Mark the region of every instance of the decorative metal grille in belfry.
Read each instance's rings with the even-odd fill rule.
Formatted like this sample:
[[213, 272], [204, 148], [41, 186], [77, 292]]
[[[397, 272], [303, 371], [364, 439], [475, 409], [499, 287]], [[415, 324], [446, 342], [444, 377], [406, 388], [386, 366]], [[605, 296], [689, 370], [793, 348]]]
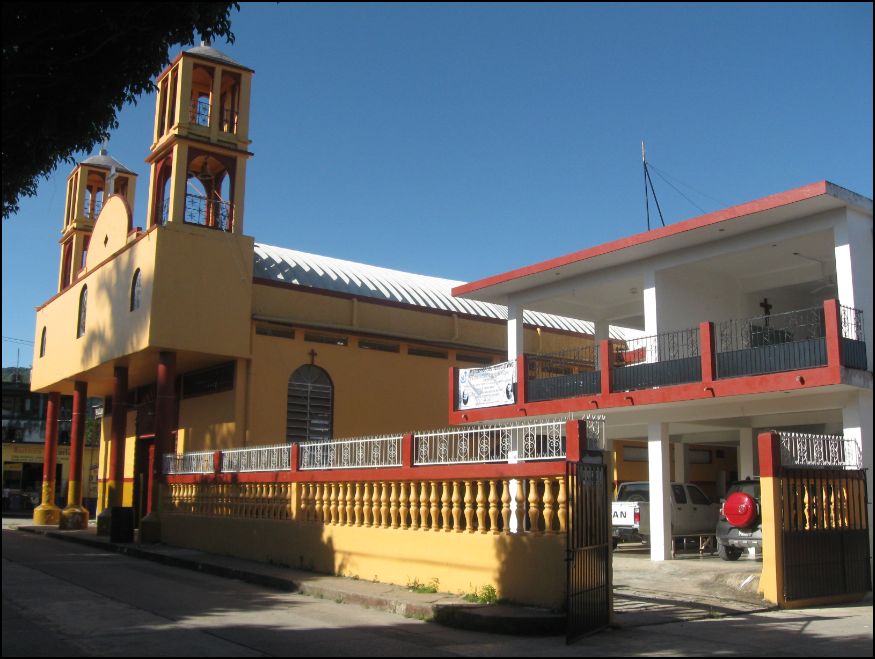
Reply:
[[290, 445], [285, 444], [225, 450], [222, 451], [222, 471], [233, 473], [272, 471], [287, 471], [291, 469], [290, 450]]
[[552, 460], [565, 458], [565, 421], [560, 421], [514, 425], [474, 426], [415, 434], [415, 465], [455, 464], [501, 462], [507, 462], [515, 451], [518, 460]]
[[772, 315], [721, 321], [717, 323], [716, 342], [716, 369], [718, 378], [776, 372], [821, 366], [826, 364], [825, 324], [823, 306]]
[[862, 468], [862, 458], [860, 448], [856, 440], [838, 436], [783, 432], [779, 433], [781, 453], [781, 465], [785, 468], [819, 468], [856, 470]]
[[401, 467], [401, 435], [358, 438], [353, 439], [303, 443], [299, 445], [299, 469], [306, 470], [344, 469], [390, 467]]
[[609, 624], [611, 611], [610, 580], [611, 543], [607, 468], [606, 464], [593, 464], [581, 462], [568, 462], [566, 474], [568, 498], [567, 549], [567, 620], [566, 639], [569, 644], [582, 637], [604, 628]]
[[217, 199], [211, 199], [198, 195], [187, 193], [185, 199], [184, 222], [190, 224], [195, 224], [227, 231], [231, 230], [231, 206], [229, 202]]
[[214, 465], [213, 460], [214, 452], [210, 451], [203, 451], [201, 452], [192, 452], [179, 455], [171, 454], [165, 454], [163, 457], [163, 471], [164, 475], [179, 474], [213, 473], [214, 469]]

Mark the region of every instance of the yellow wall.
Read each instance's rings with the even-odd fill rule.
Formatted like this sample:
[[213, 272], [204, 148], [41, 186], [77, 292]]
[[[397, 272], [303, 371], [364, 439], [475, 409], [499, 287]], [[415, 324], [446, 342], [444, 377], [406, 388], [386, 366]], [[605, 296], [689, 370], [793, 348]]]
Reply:
[[[187, 398], [180, 401], [179, 428], [184, 435], [178, 446], [178, 452], [186, 452], [235, 447], [235, 439], [236, 424], [235, 419], [235, 391], [230, 391]], [[276, 444], [285, 440], [277, 439]]]
[[563, 605], [565, 592], [565, 538], [563, 534], [541, 535], [502, 535], [338, 526], [326, 526], [311, 522], [227, 519], [194, 515], [162, 514], [162, 541], [175, 546], [187, 547], [321, 572], [403, 585], [416, 581], [426, 584], [437, 578], [441, 592], [469, 593], [485, 585], [494, 585], [499, 596], [516, 602], [556, 609]]

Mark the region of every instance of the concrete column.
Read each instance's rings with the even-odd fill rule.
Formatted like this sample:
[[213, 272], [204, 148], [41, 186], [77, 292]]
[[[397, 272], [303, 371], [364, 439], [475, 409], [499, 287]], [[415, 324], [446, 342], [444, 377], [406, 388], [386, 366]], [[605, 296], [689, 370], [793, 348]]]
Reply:
[[[873, 398], [871, 389], [850, 394], [849, 398], [842, 410], [843, 418], [843, 432], [845, 439], [855, 439], [862, 456], [862, 467], [866, 470], [867, 486], [869, 497], [867, 508], [869, 536], [869, 544], [872, 548], [873, 538], [873, 508], [872, 503], [873, 481]], [[870, 551], [870, 573], [872, 569], [872, 555]]]
[[125, 449], [127, 426], [128, 367], [115, 367], [113, 374], [113, 388], [110, 448], [109, 460], [110, 470], [106, 501], [106, 508], [97, 516], [97, 535], [110, 535], [110, 529], [112, 508], [123, 505], [124, 470], [125, 464]]
[[170, 202], [170, 210], [168, 214], [167, 222], [184, 222], [188, 175], [188, 145], [184, 143], [178, 143], [173, 146], [173, 156], [171, 182], [169, 192]]
[[671, 518], [669, 440], [669, 424], [656, 422], [648, 424], [648, 446], [650, 507], [650, 530], [651, 560], [658, 561], [671, 559]]
[[872, 279], [873, 249], [872, 220], [849, 208], [845, 217], [834, 226], [834, 242], [838, 296], [839, 304], [864, 311], [864, 337], [849, 337], [865, 339], [867, 347], [867, 369], [871, 372], [873, 368], [873, 307], [873, 283]]
[[687, 481], [689, 457], [688, 445], [678, 441], [674, 446], [674, 482], [683, 483]]
[[513, 361], [524, 352], [524, 338], [523, 319], [524, 309], [521, 305], [511, 302], [508, 306], [507, 347], [508, 361]]
[[610, 326], [609, 322], [603, 319], [597, 319], [593, 322], [594, 326], [594, 331], [595, 361], [597, 370], [601, 368], [600, 361], [600, 352], [598, 348], [602, 341], [610, 339]]
[[656, 274], [654, 271], [645, 272], [643, 292], [645, 328], [645, 332], [647, 336], [658, 334], [657, 307]]
[[60, 392], [49, 392], [46, 410], [46, 422], [44, 456], [41, 505], [34, 509], [33, 520], [34, 525], [57, 525], [60, 519], [60, 508], [55, 504], [57, 452], [58, 442], [58, 417], [60, 410]]
[[157, 372], [157, 383], [154, 450], [150, 460], [150, 469], [148, 491], [149, 502], [148, 513], [140, 522], [140, 541], [144, 543], [160, 542], [161, 530], [159, 508], [160, 500], [162, 456], [172, 448], [172, 431], [174, 423], [175, 397], [174, 385], [176, 372], [176, 352], [162, 351], [159, 355], [159, 362]]
[[739, 432], [738, 471], [738, 480], [742, 480], [759, 475], [755, 465], [756, 439], [752, 428], [741, 428]]
[[87, 528], [89, 515], [87, 509], [82, 506], [82, 464], [86, 415], [87, 383], [83, 381], [76, 381], [74, 387], [72, 417], [71, 440], [67, 507], [61, 512], [60, 525], [61, 530], [79, 530]]

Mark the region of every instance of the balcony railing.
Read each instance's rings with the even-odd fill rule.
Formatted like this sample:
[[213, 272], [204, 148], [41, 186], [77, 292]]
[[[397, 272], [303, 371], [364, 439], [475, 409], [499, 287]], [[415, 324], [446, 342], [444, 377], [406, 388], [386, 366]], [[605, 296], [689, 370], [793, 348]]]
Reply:
[[226, 449], [222, 451], [222, 471], [226, 473], [244, 473], [290, 470], [290, 445], [286, 444], [235, 449]]
[[211, 107], [209, 101], [202, 99], [196, 99], [192, 101], [190, 109], [190, 122], [200, 126], [209, 126], [210, 114]]
[[716, 335], [716, 378], [728, 378], [809, 368], [827, 365], [825, 318], [823, 306], [778, 314], [717, 322]]
[[200, 225], [225, 231], [231, 230], [231, 204], [225, 201], [203, 197], [198, 195], [186, 194], [184, 215], [184, 223]]
[[401, 447], [402, 435], [359, 438], [354, 439], [299, 443], [299, 469], [303, 471], [310, 470], [375, 468], [384, 467], [400, 467], [402, 455]]
[[858, 470], [862, 468], [862, 459], [859, 445], [855, 439], [829, 435], [819, 435], [785, 432], [780, 432], [781, 465], [786, 468], [825, 468]]
[[662, 333], [656, 335], [629, 340], [616, 350], [612, 371], [613, 389], [617, 391], [627, 391], [693, 382], [702, 379], [698, 329], [686, 329]]
[[600, 391], [600, 371], [596, 369], [596, 347], [592, 345], [551, 353], [526, 356], [527, 383], [526, 388], [528, 401], [542, 401], [594, 394]]
[[842, 343], [841, 352], [841, 365], [851, 368], [863, 370], [867, 370], [867, 359], [863, 319], [862, 311], [846, 306], [840, 305], [840, 319]]
[[178, 455], [172, 454], [165, 454], [163, 457], [163, 473], [168, 475], [177, 474], [210, 474], [214, 472], [214, 451], [200, 451], [196, 452], [191, 452]]

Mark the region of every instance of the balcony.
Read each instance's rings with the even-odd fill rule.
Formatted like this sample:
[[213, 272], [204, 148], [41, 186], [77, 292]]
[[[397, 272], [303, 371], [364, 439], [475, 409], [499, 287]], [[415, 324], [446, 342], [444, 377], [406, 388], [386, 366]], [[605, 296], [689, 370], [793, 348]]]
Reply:
[[[532, 415], [681, 400], [786, 389], [788, 381], [810, 386], [841, 383], [841, 368], [867, 370], [867, 357], [862, 312], [828, 300], [821, 306], [779, 314], [701, 324], [698, 328], [682, 329], [627, 341], [602, 341], [599, 346], [589, 346], [547, 354], [526, 354], [517, 362], [517, 399], [515, 403], [462, 412], [455, 406], [450, 417], [456, 422], [515, 416], [520, 413]], [[450, 384], [458, 391], [458, 378], [454, 373]]]
[[[185, 205], [183, 213], [183, 222], [187, 224], [193, 224], [223, 231], [231, 231], [233, 219], [232, 207], [230, 202], [217, 199], [210, 199], [203, 196], [187, 193], [185, 197]], [[170, 198], [164, 200], [161, 210], [161, 224], [165, 226], [169, 218], [170, 206]]]

